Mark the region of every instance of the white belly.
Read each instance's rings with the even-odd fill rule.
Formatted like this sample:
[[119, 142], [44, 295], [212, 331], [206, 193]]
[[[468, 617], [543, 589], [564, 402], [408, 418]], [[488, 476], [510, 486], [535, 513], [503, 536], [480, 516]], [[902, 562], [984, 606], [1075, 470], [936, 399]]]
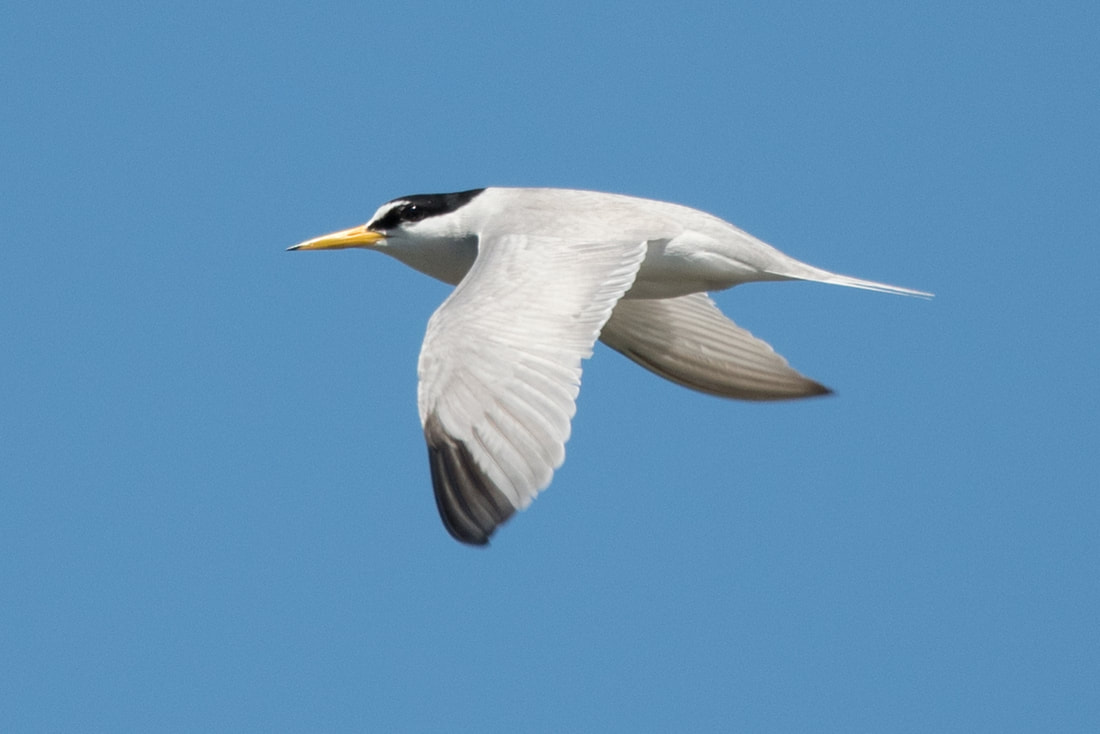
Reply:
[[695, 233], [686, 233], [669, 241], [650, 242], [647, 255], [640, 268], [633, 286], [624, 297], [642, 299], [672, 298], [697, 292], [722, 290], [744, 282], [782, 279], [763, 270], [764, 262], [751, 263], [730, 257], [728, 250], [709, 238]]

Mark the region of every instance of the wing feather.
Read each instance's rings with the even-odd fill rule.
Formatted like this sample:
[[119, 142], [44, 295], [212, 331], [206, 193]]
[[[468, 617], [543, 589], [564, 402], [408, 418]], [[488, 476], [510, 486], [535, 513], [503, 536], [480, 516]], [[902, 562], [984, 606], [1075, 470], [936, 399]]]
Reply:
[[581, 365], [620, 298], [630, 287], [647, 250], [645, 241], [574, 242], [551, 236], [488, 235], [481, 236], [478, 256], [469, 272], [431, 318], [419, 360], [419, 409], [427, 443], [437, 505], [448, 532], [463, 543], [482, 544], [515, 510], [525, 508], [550, 481], [555, 469], [562, 463], [580, 383]]
[[799, 398], [830, 393], [829, 389], [799, 374], [770, 346], [724, 316], [705, 292], [675, 298], [655, 300], [627, 299], [620, 301], [604, 327], [600, 337], [606, 344], [644, 367], [669, 380], [698, 391], [723, 397], [751, 400], [777, 400]]

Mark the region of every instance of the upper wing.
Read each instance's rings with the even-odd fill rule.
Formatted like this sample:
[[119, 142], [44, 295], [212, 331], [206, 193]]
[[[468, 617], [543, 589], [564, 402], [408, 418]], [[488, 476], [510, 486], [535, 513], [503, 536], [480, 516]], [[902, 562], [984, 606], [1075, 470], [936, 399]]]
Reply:
[[644, 367], [667, 379], [692, 389], [719, 396], [749, 400], [775, 400], [805, 397], [829, 393], [829, 389], [799, 374], [765, 342], [756, 338], [723, 315], [705, 292], [675, 298], [656, 300], [626, 299], [618, 303], [600, 335], [602, 341]]
[[549, 484], [554, 470], [562, 463], [581, 376], [581, 360], [590, 355], [596, 338], [620, 297], [630, 288], [646, 251], [646, 242], [573, 242], [549, 236], [489, 235], [480, 239], [478, 257], [468, 273], [430, 320], [419, 360], [419, 409], [427, 443], [437, 505], [447, 530], [462, 543], [485, 544], [495, 528], [514, 512], [527, 506], [538, 492]]

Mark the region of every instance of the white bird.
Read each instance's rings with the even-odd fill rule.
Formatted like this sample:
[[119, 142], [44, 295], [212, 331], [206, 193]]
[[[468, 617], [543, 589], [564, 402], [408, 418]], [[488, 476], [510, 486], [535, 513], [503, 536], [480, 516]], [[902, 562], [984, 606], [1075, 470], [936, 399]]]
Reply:
[[793, 370], [771, 347], [725, 317], [706, 293], [753, 281], [808, 280], [907, 295], [930, 296], [923, 292], [835, 274], [797, 261], [722, 219], [681, 205], [614, 194], [551, 188], [484, 188], [455, 193], [399, 197], [381, 206], [367, 224], [302, 242], [289, 250], [359, 248], [378, 250], [427, 275], [457, 287], [431, 317], [420, 354], [418, 400], [437, 505], [447, 531], [462, 543], [482, 545], [515, 511], [526, 508], [562, 463], [581, 378], [581, 361], [590, 356], [597, 338], [642, 366], [671, 381], [712, 395], [749, 400], [780, 400], [827, 394], [830, 390]]

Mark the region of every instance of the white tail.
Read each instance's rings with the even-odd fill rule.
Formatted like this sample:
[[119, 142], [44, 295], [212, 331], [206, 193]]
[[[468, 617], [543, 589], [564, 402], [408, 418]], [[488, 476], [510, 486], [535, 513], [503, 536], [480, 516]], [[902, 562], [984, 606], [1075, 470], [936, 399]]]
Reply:
[[927, 298], [932, 298], [934, 294], [927, 292], [837, 274], [796, 261], [786, 264], [790, 267], [784, 272], [772, 272], [776, 275], [787, 278], [832, 284], [886, 293]]
[[815, 281], [886, 293], [933, 299], [934, 294], [927, 292], [841, 275], [830, 273], [825, 273], [825, 277], [815, 277], [809, 279]]

